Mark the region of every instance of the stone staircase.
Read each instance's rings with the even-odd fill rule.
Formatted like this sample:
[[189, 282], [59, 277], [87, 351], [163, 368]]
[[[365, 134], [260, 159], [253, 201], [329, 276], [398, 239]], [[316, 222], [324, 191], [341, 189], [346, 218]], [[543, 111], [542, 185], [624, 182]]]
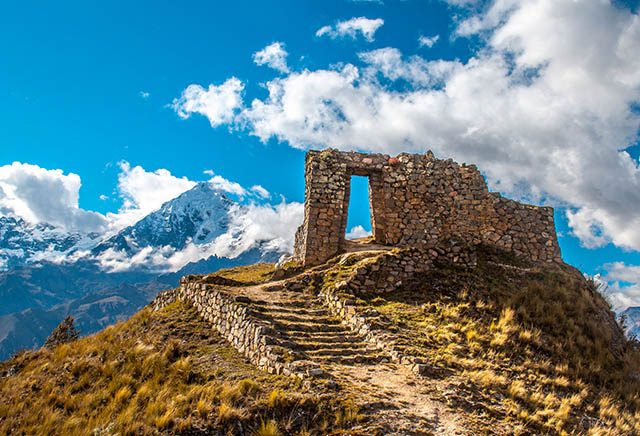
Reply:
[[278, 301], [251, 300], [252, 314], [268, 324], [273, 330], [277, 344], [287, 350], [292, 360], [303, 360], [311, 362], [321, 367], [325, 364], [345, 364], [343, 365], [384, 362], [389, 360], [386, 355], [370, 345], [365, 338], [355, 333], [337, 318], [331, 315], [316, 296], [297, 292], [278, 291]]

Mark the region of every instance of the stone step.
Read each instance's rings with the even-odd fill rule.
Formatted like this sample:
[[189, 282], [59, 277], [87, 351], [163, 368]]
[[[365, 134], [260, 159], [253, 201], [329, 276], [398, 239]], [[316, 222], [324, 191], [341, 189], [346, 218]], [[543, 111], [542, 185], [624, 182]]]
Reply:
[[291, 322], [314, 323], [320, 323], [328, 325], [337, 325], [342, 323], [338, 320], [331, 317], [316, 316], [302, 315], [286, 314], [267, 312], [263, 312], [258, 314], [255, 314], [255, 316], [263, 319], [272, 320], [279, 322]]
[[349, 350], [360, 350], [360, 351], [368, 349], [366, 344], [362, 342], [312, 342], [294, 341], [290, 341], [296, 343], [299, 349], [307, 351], [314, 350], [322, 349]]
[[298, 307], [287, 307], [276, 305], [270, 305], [266, 306], [253, 307], [254, 312], [264, 313], [289, 314], [303, 315], [314, 316], [323, 316], [327, 317], [331, 316], [330, 312], [325, 309], [310, 308]]
[[346, 342], [353, 343], [361, 342], [363, 343], [367, 342], [362, 338], [351, 332], [298, 332], [291, 335], [291, 338], [302, 343], [311, 342], [334, 343]]
[[363, 348], [320, 348], [316, 349], [304, 350], [308, 356], [341, 356], [345, 357], [350, 356], [371, 356], [378, 353], [378, 350]]
[[308, 308], [312, 305], [312, 301], [308, 300], [290, 299], [292, 300], [280, 301], [276, 304], [273, 306], [278, 306], [284, 308]]
[[378, 363], [387, 358], [386, 356], [379, 354], [374, 354], [370, 355], [360, 355], [338, 356], [313, 356], [313, 361], [320, 363], [337, 363], [346, 365], [350, 365], [368, 363]]
[[361, 341], [350, 341], [342, 339], [335, 340], [329, 341], [318, 341], [311, 339], [304, 340], [300, 340], [295, 338], [282, 338], [289, 342], [294, 342], [298, 345], [300, 349], [309, 350], [317, 349], [322, 348], [334, 348], [338, 349], [349, 348], [356, 348], [363, 349], [367, 348], [367, 344]]
[[297, 332], [321, 332], [326, 333], [330, 332], [339, 333], [350, 333], [350, 330], [345, 326], [341, 324], [333, 325], [327, 325], [322, 323], [306, 322], [292, 322], [290, 323], [274, 321], [272, 326], [283, 333], [290, 334], [294, 334]]

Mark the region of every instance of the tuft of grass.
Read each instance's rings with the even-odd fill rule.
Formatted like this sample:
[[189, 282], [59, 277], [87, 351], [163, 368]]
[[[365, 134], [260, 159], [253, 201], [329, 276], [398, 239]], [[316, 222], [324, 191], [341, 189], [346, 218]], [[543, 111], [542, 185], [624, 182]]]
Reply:
[[275, 270], [275, 264], [267, 263], [252, 264], [254, 265], [242, 266], [220, 270], [215, 273], [216, 275], [224, 278], [233, 280], [243, 285], [251, 285], [263, 283], [269, 281], [272, 277]]
[[257, 429], [253, 432], [254, 436], [280, 436], [282, 433], [279, 431], [277, 422], [273, 420], [266, 421], [262, 421]]

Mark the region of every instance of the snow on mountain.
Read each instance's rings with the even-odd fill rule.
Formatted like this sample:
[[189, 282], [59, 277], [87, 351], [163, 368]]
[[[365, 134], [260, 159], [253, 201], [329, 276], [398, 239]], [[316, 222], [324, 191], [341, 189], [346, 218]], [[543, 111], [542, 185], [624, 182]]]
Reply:
[[[281, 253], [289, 248], [283, 239], [293, 239], [293, 232], [289, 229], [297, 227], [297, 215], [301, 215], [301, 207], [286, 205], [273, 206], [240, 205], [230, 199], [210, 182], [200, 182], [193, 188], [165, 204], [159, 209], [132, 226], [128, 227], [97, 245], [91, 252], [104, 269], [114, 272], [136, 269], [161, 272], [177, 271], [190, 263], [197, 262], [213, 256], [220, 258], [235, 258], [248, 251], [256, 248], [264, 252]], [[282, 217], [292, 217], [296, 223], [292, 227]], [[291, 233], [289, 237], [282, 238], [282, 233]], [[261, 220], [271, 222], [262, 226]], [[255, 208], [261, 208], [258, 215]], [[283, 232], [282, 225], [288, 228]]]
[[109, 249], [122, 251], [130, 255], [136, 254], [141, 249], [148, 246], [157, 247], [167, 246], [176, 249], [183, 249], [189, 241], [201, 244], [207, 243], [227, 230], [229, 212], [235, 203], [228, 198], [220, 191], [216, 190], [207, 182], [201, 182], [193, 188], [174, 199], [163, 204], [160, 209], [150, 214], [132, 226], [128, 227], [101, 243], [93, 250], [93, 254], [100, 254]]
[[0, 272], [19, 266], [45, 261], [51, 261], [55, 262], [81, 250], [86, 250], [98, 243], [101, 236], [95, 233], [86, 234], [75, 232], [68, 232], [62, 229], [46, 223], [32, 224], [21, 219], [8, 216], [0, 216]]
[[620, 315], [621, 318], [624, 318], [624, 323], [626, 332], [629, 337], [634, 337], [640, 339], [640, 307], [630, 307], [623, 311]]
[[[80, 260], [94, 262], [107, 272], [120, 272], [134, 270], [141, 270], [158, 273], [176, 271], [193, 262], [198, 262], [213, 256], [220, 258], [234, 258], [249, 250], [257, 248], [265, 252], [282, 252], [289, 248], [283, 241], [282, 229], [277, 226], [289, 225], [280, 218], [302, 213], [295, 208], [285, 204], [277, 206], [238, 205], [209, 182], [202, 182], [176, 198], [165, 203], [156, 211], [151, 213], [133, 225], [109, 235], [71, 233], [48, 224], [30, 224], [21, 219], [0, 216], [0, 271], [5, 271], [15, 267], [46, 262], [71, 264]], [[256, 208], [270, 221], [261, 226], [255, 222]]]

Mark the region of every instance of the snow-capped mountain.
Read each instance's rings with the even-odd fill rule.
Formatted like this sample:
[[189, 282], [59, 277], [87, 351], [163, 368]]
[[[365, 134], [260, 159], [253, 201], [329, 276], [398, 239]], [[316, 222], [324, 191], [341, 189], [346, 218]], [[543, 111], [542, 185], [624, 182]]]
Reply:
[[68, 232], [62, 229], [46, 223], [34, 224], [28, 223], [22, 219], [6, 216], [0, 216], [0, 271], [6, 270], [20, 266], [64, 257], [77, 250], [90, 248], [100, 241], [100, 235], [95, 233], [86, 234], [75, 232]]
[[634, 337], [640, 340], [640, 307], [630, 307], [623, 311], [620, 315], [621, 318], [624, 318], [624, 323], [626, 332], [629, 337]]
[[[282, 255], [269, 240], [252, 240], [252, 244], [237, 244], [244, 230], [233, 226], [233, 220], [244, 208], [204, 181], [178, 197], [163, 204], [161, 208], [114, 235], [83, 234], [71, 232], [46, 224], [31, 224], [16, 218], [0, 217], [0, 359], [6, 358], [20, 349], [40, 346], [52, 329], [68, 314], [75, 316], [83, 334], [89, 334], [111, 323], [128, 317], [154, 298], [156, 292], [176, 286], [181, 275], [205, 273], [224, 268], [261, 262], [275, 262]], [[234, 250], [219, 252], [219, 246], [234, 247]]]
[[167, 246], [176, 249], [183, 249], [189, 241], [198, 244], [204, 244], [210, 242], [216, 237], [228, 230], [229, 212], [235, 204], [220, 191], [215, 189], [207, 182], [200, 182], [193, 188], [174, 199], [163, 204], [160, 209], [148, 215], [134, 225], [126, 228], [116, 235], [105, 240], [93, 249], [93, 253], [97, 255], [109, 249], [123, 251], [129, 255], [135, 254], [144, 247], [162, 247]]

